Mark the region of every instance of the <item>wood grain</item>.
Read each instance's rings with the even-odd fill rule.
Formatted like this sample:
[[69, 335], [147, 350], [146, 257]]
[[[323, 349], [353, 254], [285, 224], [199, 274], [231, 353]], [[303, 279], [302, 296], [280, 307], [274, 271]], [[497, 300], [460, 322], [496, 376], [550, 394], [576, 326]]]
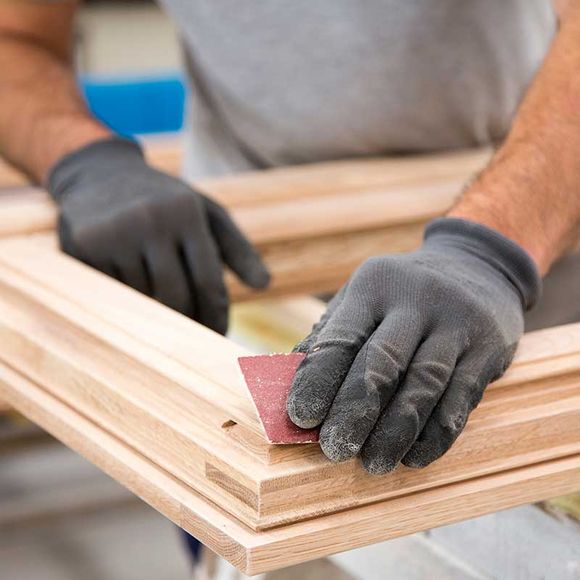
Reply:
[[[268, 170], [268, 180], [263, 179], [262, 172], [248, 172], [220, 178], [199, 180], [197, 186], [212, 192], [215, 197], [223, 201], [227, 200], [231, 207], [248, 205], [270, 201], [278, 201], [327, 193], [333, 194], [339, 191], [357, 191], [363, 188], [380, 187], [403, 183], [411, 179], [414, 183], [421, 174], [427, 184], [440, 179], [445, 179], [479, 171], [491, 157], [490, 149], [481, 149], [427, 154], [335, 161], [272, 169]], [[158, 169], [177, 176], [181, 174], [183, 158], [183, 144], [181, 136], [162, 138], [147, 138], [142, 141], [148, 162]], [[0, 157], [0, 190], [30, 186], [28, 178]]]
[[[241, 284], [230, 272], [227, 276], [227, 283], [234, 301], [251, 300], [265, 295], [274, 296], [295, 295], [336, 290], [367, 257], [380, 253], [412, 250], [420, 244], [424, 222], [443, 213], [449, 207], [470, 175], [484, 164], [489, 155], [485, 150], [469, 152], [428, 156], [343, 161], [255, 172], [199, 182], [197, 186], [217, 199], [232, 211], [234, 218], [255, 244], [265, 260], [272, 274], [272, 283], [266, 292], [256, 292]], [[0, 237], [5, 237], [53, 230], [56, 222], [56, 209], [44, 191], [31, 189], [5, 190], [0, 196]], [[158, 164], [165, 163], [161, 157], [157, 152]]]
[[423, 492], [261, 532], [252, 531], [139, 453], [10, 368], [0, 363], [0, 393], [24, 414], [121, 483], [161, 513], [192, 534], [243, 572], [251, 575], [273, 570], [331, 554], [527, 503], [575, 491], [580, 477], [580, 456], [572, 456]]
[[[274, 297], [334, 291], [344, 283], [352, 272], [369, 256], [391, 252], [410, 252], [420, 244], [424, 226], [431, 219], [445, 213], [470, 177], [484, 165], [490, 152], [477, 150], [464, 152], [420, 156], [333, 162], [268, 170], [200, 181], [196, 185], [230, 209], [234, 218], [262, 254], [272, 274], [272, 283], [265, 292], [256, 292], [242, 285], [231, 273], [227, 272], [227, 283], [233, 300], [242, 301], [267, 296]], [[55, 208], [44, 191], [31, 189], [7, 190], [0, 194], [0, 237], [52, 231], [56, 221]]]
[[[237, 222], [258, 245], [356, 231], [378, 229], [391, 225], [421, 222], [445, 211], [473, 173], [482, 167], [489, 156], [488, 152], [478, 150], [459, 153], [426, 156], [342, 161], [267, 170], [199, 181], [194, 185], [216, 199], [232, 211]], [[0, 193], [0, 235], [4, 236], [44, 231], [54, 229], [56, 215], [54, 207], [46, 193], [33, 187], [17, 189], [7, 188]]]
[[[84, 455], [246, 572], [258, 572], [574, 490], [580, 470], [580, 324], [527, 334], [506, 377], [491, 385], [455, 446], [446, 456], [423, 471], [404, 468], [382, 477], [367, 476], [357, 461], [329, 464], [317, 446], [267, 446], [235, 361], [247, 351], [127, 287], [58, 252], [54, 234], [15, 238], [15, 234], [53, 230], [56, 212], [42, 191], [26, 189], [0, 194], [0, 250], [0, 390], [11, 404]], [[412, 250], [419, 242], [425, 221], [446, 211], [466, 179], [484, 163], [488, 153], [472, 152], [415, 158], [353, 161], [274, 170], [202, 182], [198, 185], [228, 206], [241, 226], [256, 243], [275, 274], [269, 296], [336, 289], [367, 256], [384, 252]], [[294, 311], [294, 328], [306, 329], [321, 310], [310, 303], [310, 309]], [[230, 278], [228, 283], [235, 301], [256, 297]], [[289, 315], [282, 310], [277, 314], [280, 326]]]
[[244, 349], [123, 285], [63, 255], [42, 236], [0, 242], [0, 337], [5, 345], [0, 358], [51, 393], [225, 509], [254, 530], [263, 529], [374, 502], [580, 452], [580, 324], [532, 333], [524, 338], [514, 364], [503, 380], [491, 386], [456, 445], [444, 458], [423, 470], [400, 469], [381, 478], [367, 475], [356, 460], [331, 465], [317, 448], [267, 446], [235, 361]]

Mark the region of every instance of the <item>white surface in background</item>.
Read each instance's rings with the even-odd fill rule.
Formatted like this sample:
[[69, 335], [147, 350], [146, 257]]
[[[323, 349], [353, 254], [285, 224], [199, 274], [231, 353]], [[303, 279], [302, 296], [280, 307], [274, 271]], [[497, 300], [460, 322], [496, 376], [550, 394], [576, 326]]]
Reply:
[[173, 25], [156, 4], [131, 1], [117, 1], [86, 5], [80, 9], [77, 27], [78, 41], [78, 51], [77, 60], [80, 73], [113, 74], [136, 74], [180, 69], [180, 52], [178, 42]]

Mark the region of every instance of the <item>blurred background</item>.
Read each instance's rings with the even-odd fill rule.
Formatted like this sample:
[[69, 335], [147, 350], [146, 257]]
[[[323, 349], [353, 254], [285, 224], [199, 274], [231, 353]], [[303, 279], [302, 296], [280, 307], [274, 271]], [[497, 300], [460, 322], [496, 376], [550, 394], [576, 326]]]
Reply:
[[185, 91], [180, 70], [180, 50], [173, 25], [154, 2], [145, 0], [91, 0], [85, 3], [78, 20], [77, 55], [77, 65], [85, 95], [94, 113], [120, 133], [133, 135], [138, 134], [152, 135], [177, 131], [182, 128]]
[[[172, 524], [91, 465], [16, 415], [0, 411], [0, 580], [181, 580], [191, 577], [190, 565], [180, 535]], [[275, 580], [332, 578], [336, 580], [397, 578], [404, 580], [437, 579], [528, 578], [580, 579], [580, 527], [573, 516], [580, 514], [580, 509], [572, 499], [556, 504], [523, 507], [341, 555], [331, 559], [268, 575]], [[172, 24], [154, 3], [144, 0], [117, 1], [95, 0], [85, 2], [78, 25], [78, 67], [87, 99], [95, 113], [121, 133], [161, 139], [179, 132], [182, 125], [185, 92], [180, 71], [180, 51]], [[239, 577], [232, 568], [222, 562], [216, 577], [230, 580]]]

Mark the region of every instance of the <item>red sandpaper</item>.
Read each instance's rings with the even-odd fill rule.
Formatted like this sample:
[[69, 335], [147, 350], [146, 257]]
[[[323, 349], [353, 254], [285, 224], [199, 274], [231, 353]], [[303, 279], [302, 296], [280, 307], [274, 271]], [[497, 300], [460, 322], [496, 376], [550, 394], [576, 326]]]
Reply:
[[319, 429], [302, 429], [294, 424], [289, 418], [286, 411], [286, 401], [294, 376], [299, 365], [305, 355], [301, 353], [291, 353], [241, 357], [237, 360], [241, 369], [269, 442], [275, 444], [287, 444], [310, 443], [318, 441]]

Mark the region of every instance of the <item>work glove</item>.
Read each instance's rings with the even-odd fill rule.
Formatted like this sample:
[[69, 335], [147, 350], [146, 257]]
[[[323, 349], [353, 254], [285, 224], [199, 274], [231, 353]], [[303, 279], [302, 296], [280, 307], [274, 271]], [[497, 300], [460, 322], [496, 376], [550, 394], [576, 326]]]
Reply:
[[242, 281], [253, 288], [263, 288], [269, 283], [269, 274], [256, 251], [221, 206], [177, 179], [149, 167], [144, 159], [142, 151], [136, 143], [117, 137], [93, 143], [68, 155], [56, 164], [49, 176], [47, 188], [59, 206], [58, 232], [63, 251], [104, 272], [182, 313], [223, 334], [227, 329], [228, 298], [223, 279], [223, 264], [229, 266]]
[[447, 451], [464, 428], [469, 415], [479, 402], [487, 385], [501, 376], [510, 363], [523, 330], [523, 313], [540, 297], [541, 279], [529, 255], [516, 244], [490, 228], [461, 219], [442, 218], [433, 221], [426, 229], [423, 246], [413, 253], [375, 257], [365, 262], [332, 301], [320, 321], [295, 350], [307, 354], [296, 374], [287, 405], [290, 419], [300, 427], [311, 428], [321, 424], [320, 445], [329, 459], [339, 462], [360, 454], [365, 469], [374, 475], [389, 472], [401, 462], [408, 467], [425, 467]]

